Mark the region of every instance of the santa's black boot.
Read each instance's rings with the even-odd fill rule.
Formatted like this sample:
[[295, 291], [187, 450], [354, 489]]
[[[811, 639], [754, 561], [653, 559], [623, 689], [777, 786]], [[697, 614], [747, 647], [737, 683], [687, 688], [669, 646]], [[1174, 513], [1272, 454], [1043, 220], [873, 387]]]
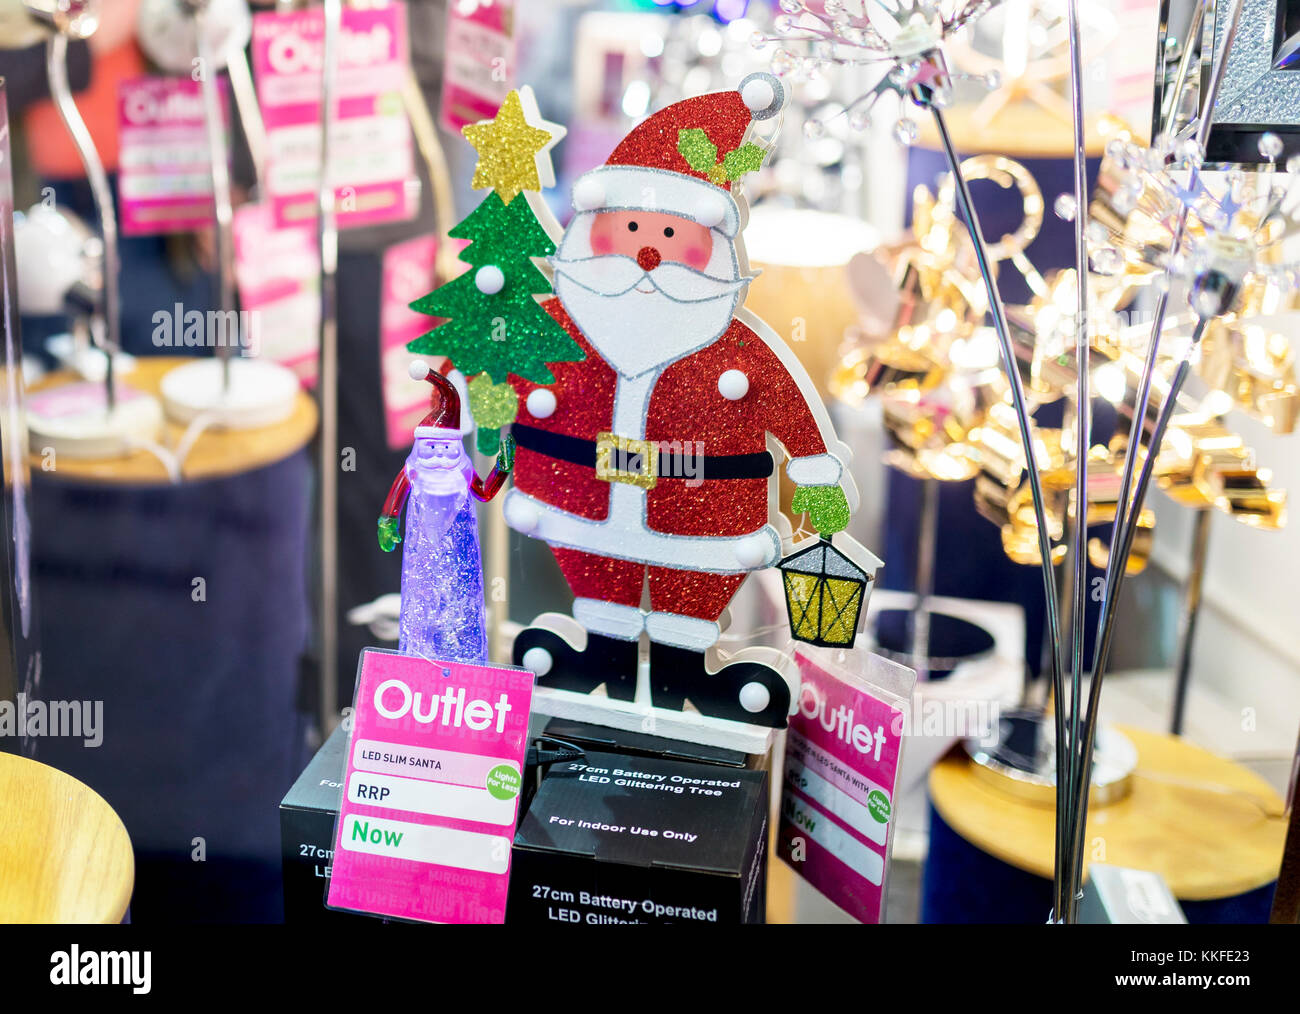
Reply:
[[780, 729], [786, 727], [790, 700], [789, 686], [778, 671], [762, 663], [747, 661], [737, 661], [724, 666], [715, 673], [708, 672], [703, 652], [652, 641], [650, 652], [650, 674], [653, 706], [680, 711], [687, 697], [706, 716]]
[[522, 630], [514, 641], [513, 662], [538, 674], [537, 685], [588, 694], [604, 682], [609, 698], [632, 702], [635, 697], [638, 661], [638, 640], [625, 640], [587, 631], [587, 647], [580, 651], [558, 633], [543, 626], [532, 626]]

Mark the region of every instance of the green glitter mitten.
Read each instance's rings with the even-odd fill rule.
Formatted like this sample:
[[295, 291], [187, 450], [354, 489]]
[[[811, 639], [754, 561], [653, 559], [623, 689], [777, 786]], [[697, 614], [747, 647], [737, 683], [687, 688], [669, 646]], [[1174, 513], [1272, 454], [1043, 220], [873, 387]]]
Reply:
[[800, 486], [794, 493], [792, 501], [792, 509], [796, 514], [807, 513], [811, 524], [820, 535], [828, 536], [846, 528], [850, 519], [850, 512], [845, 494], [841, 487], [833, 486]]

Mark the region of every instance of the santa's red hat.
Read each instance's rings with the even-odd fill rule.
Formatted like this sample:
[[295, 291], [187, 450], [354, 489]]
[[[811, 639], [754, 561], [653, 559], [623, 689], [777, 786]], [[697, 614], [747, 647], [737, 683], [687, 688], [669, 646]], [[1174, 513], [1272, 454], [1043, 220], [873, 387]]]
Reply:
[[744, 142], [754, 121], [775, 116], [785, 103], [785, 91], [778, 79], [764, 72], [746, 76], [737, 90], [707, 94], [683, 100], [653, 114], [629, 132], [603, 165], [581, 176], [573, 188], [573, 203], [576, 211], [621, 210], [664, 212], [687, 218], [734, 238], [739, 228], [739, 209], [730, 191], [737, 174], [757, 167], [762, 158], [761, 149]]
[[412, 379], [428, 381], [432, 385], [430, 410], [416, 427], [414, 435], [418, 438], [458, 438], [462, 435], [461, 426], [461, 402], [458, 390], [449, 378], [442, 373], [417, 360], [412, 362], [408, 369]]

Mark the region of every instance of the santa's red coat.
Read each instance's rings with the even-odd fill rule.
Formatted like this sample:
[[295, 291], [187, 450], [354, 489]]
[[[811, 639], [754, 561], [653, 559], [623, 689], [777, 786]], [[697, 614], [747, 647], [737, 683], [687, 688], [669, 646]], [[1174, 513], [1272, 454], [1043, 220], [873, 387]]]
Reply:
[[[664, 536], [717, 538], [720, 551], [735, 544], [734, 537], [751, 535], [769, 526], [769, 478], [691, 480], [687, 475], [660, 476], [639, 507], [640, 492], [613, 494], [616, 484], [599, 477], [592, 466], [565, 461], [526, 448], [521, 438], [514, 473], [514, 504], [507, 503], [507, 518], [513, 526], [555, 544], [671, 566], [689, 566], [690, 555], [664, 560]], [[826, 454], [828, 433], [823, 434], [796, 379], [770, 346], [752, 329], [735, 318], [726, 332], [711, 344], [665, 367], [654, 383], [643, 419], [644, 432], [616, 434], [655, 442], [661, 448], [713, 456], [755, 454], [768, 450], [767, 434], [775, 438], [791, 459]], [[511, 376], [520, 404], [518, 425], [595, 442], [599, 434], [611, 432], [620, 377], [585, 338], [555, 297], [544, 305], [586, 352], [583, 362], [551, 364], [556, 381], [542, 386]], [[554, 411], [539, 418], [528, 411], [528, 394], [543, 386], [555, 395]], [[740, 398], [728, 398], [719, 390], [719, 379], [726, 371], [741, 371], [749, 388]], [[713, 560], [695, 555], [693, 569], [737, 570], [768, 563], [736, 566], [732, 558]], [[640, 517], [611, 515], [612, 494], [626, 506], [635, 497]], [[618, 539], [598, 529], [601, 523], [619, 527]], [[519, 493], [533, 502], [523, 511]], [[539, 507], [544, 523], [533, 525]]]

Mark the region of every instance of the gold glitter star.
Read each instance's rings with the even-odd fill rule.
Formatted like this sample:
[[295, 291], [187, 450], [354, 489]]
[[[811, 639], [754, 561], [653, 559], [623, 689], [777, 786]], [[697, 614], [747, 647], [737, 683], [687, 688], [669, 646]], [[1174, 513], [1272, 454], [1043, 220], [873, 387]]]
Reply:
[[524, 86], [507, 94], [495, 118], [464, 126], [462, 132], [478, 153], [479, 157], [471, 184], [474, 189], [493, 188], [506, 205], [522, 191], [538, 191], [555, 183], [548, 150], [565, 135], [565, 128], [541, 118], [531, 88]]

